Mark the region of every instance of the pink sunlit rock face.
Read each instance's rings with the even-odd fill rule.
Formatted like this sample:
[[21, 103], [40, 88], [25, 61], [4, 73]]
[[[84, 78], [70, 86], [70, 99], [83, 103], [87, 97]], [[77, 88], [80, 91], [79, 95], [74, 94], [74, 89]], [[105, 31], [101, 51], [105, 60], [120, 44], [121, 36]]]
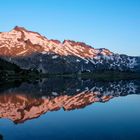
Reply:
[[13, 56], [24, 56], [29, 55], [36, 52], [42, 53], [46, 53], [51, 52], [64, 56], [71, 55], [77, 56], [81, 58], [91, 58], [95, 57], [99, 54], [108, 55], [112, 55], [113, 53], [106, 49], [95, 49], [90, 46], [85, 44], [86, 43], [72, 41], [70, 40], [64, 40], [62, 44], [60, 41], [51, 39], [50, 40], [36, 32], [29, 31], [22, 27], [20, 27], [16, 26], [14, 29], [9, 32], [6, 32], [0, 33], [0, 55]]

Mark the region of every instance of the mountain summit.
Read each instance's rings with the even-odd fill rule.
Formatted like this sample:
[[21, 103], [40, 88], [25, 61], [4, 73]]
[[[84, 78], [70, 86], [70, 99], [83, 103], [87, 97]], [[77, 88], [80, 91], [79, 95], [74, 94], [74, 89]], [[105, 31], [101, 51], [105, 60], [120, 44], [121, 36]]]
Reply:
[[16, 64], [22, 68], [27, 69], [36, 69], [44, 73], [69, 73], [87, 71], [92, 72], [96, 70], [114, 70], [127, 71], [125, 70], [138, 71], [139, 69], [140, 61], [140, 57], [132, 57], [125, 55], [123, 55], [115, 54], [107, 49], [103, 48], [99, 49], [96, 49], [82, 42], [78, 42], [70, 40], [65, 40], [61, 42], [57, 40], [49, 39], [43, 36], [36, 32], [29, 31], [25, 28], [16, 26], [14, 29], [9, 32], [4, 32], [0, 33], [0, 56], [8, 61], [9, 61]]
[[9, 56], [25, 56], [34, 53], [43, 53], [48, 52], [55, 53], [62, 56], [72, 55], [77, 56], [81, 58], [91, 58], [95, 57], [100, 54], [107, 55], [113, 55], [111, 54], [113, 53], [106, 49], [95, 49], [88, 45], [82, 42], [77, 42], [69, 40], [65, 40], [61, 43], [60, 41], [51, 39], [52, 40], [50, 40], [45, 37], [40, 35], [39, 33], [26, 30], [25, 28], [16, 26], [13, 30], [9, 32], [5, 32], [0, 34], [0, 44], [2, 49], [1, 50], [0, 54], [3, 55], [3, 54]]

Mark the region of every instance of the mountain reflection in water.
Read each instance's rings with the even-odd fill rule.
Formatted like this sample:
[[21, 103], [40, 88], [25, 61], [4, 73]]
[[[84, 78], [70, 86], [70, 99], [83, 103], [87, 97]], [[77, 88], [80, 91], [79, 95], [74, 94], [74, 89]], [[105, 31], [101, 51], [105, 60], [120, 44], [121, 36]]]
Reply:
[[43, 79], [38, 81], [32, 82], [27, 82], [23, 83], [17, 87], [8, 88], [8, 89], [0, 87], [0, 118], [7, 118], [11, 120], [15, 123], [22, 123], [26, 121], [31, 119], [36, 118], [45, 113], [51, 111], [56, 111], [62, 108], [66, 111], [71, 110], [78, 109], [86, 107], [86, 106], [96, 102], [106, 102], [115, 97], [124, 96], [132, 94], [136, 94], [140, 93], [140, 81], [133, 80], [129, 81], [122, 81], [102, 82], [98, 82], [90, 79], [86, 80], [76, 79], [71, 79], [56, 78], [52, 79]]

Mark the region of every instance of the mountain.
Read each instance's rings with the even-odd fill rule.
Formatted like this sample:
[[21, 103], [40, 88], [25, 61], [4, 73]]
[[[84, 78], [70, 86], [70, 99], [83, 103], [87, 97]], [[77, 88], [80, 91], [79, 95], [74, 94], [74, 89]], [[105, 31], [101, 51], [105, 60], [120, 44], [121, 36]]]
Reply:
[[68, 111], [76, 109], [80, 109], [97, 102], [103, 103], [107, 102], [113, 98], [117, 97], [130, 95], [135, 94], [139, 95], [140, 91], [140, 81], [134, 80], [126, 81], [102, 82], [97, 82], [93, 80], [87, 79], [89, 80], [71, 79], [54, 79], [50, 78], [52, 79], [45, 79], [36, 83], [22, 83], [20, 86], [3, 90], [2, 92], [0, 89], [0, 118], [7, 118], [11, 120], [15, 123], [22, 123], [28, 120], [39, 117], [40, 116], [45, 113], [62, 109], [65, 111]]
[[25, 28], [16, 26], [14, 29], [9, 32], [1, 32], [0, 35], [0, 57], [12, 63], [14, 63], [24, 69], [36, 69], [41, 72], [46, 73], [80, 73], [85, 71], [90, 72], [92, 72], [98, 70], [108, 70], [131, 71], [140, 71], [140, 57], [135, 57], [124, 55], [115, 54], [107, 49], [103, 48], [99, 49], [96, 49], [82, 42], [77, 42], [69, 40], [65, 40], [62, 42], [55, 40], [49, 39], [43, 36], [36, 32], [29, 31]]

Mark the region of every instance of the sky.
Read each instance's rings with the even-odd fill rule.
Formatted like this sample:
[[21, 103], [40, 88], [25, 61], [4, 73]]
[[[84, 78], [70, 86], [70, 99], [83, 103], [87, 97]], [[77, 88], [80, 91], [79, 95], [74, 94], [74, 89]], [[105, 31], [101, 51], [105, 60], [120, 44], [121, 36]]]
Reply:
[[130, 55], [136, 56], [140, 56], [140, 0], [0, 0], [0, 32], [6, 32], [11, 30], [17, 25], [23, 27], [30, 30], [38, 32], [50, 39], [57, 39], [61, 41], [65, 39], [73, 40], [87, 43], [95, 48], [106, 48], [115, 53], [125, 54]]

